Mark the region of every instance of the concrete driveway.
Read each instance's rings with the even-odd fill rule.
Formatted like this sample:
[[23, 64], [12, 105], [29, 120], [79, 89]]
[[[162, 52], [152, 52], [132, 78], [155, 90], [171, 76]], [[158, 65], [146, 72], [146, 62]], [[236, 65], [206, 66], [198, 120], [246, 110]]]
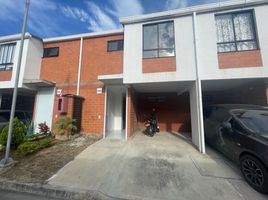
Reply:
[[54, 176], [49, 180], [49, 184], [55, 186], [59, 186], [77, 190], [87, 190], [100, 192], [108, 197], [124, 199], [163, 199], [211, 200], [219, 199], [234, 200], [261, 200], [267, 199], [267, 196], [259, 194], [249, 187], [243, 180], [237, 167], [222, 157], [222, 156], [208, 148], [208, 155], [201, 155], [192, 145], [190, 141], [180, 136], [165, 132], [156, 134], [153, 138], [148, 137], [141, 134], [137, 134], [130, 140], [126, 142], [117, 140], [102, 140], [89, 147], [63, 168]]

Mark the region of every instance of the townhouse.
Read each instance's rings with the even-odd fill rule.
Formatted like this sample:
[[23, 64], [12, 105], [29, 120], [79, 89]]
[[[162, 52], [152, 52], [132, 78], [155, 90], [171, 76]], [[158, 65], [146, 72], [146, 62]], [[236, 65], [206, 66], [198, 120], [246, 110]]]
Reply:
[[[126, 17], [119, 19], [124, 29], [95, 33], [83, 34], [45, 39], [41, 40], [28, 34], [27, 42], [24, 51], [24, 66], [21, 75], [20, 86], [21, 94], [26, 93], [34, 99], [32, 106], [33, 117], [35, 124], [45, 121], [52, 127], [54, 122], [62, 116], [69, 116], [75, 118], [80, 131], [86, 133], [98, 133], [107, 138], [129, 139], [135, 131], [143, 129], [144, 115], [148, 115], [155, 109], [161, 130], [190, 134], [193, 143], [201, 152], [205, 152], [205, 146], [203, 126], [203, 106], [218, 103], [243, 103], [267, 105], [268, 49], [268, 28], [265, 21], [268, 16], [268, 2], [264, 0], [239, 0], [205, 5], [174, 10], [137, 16]], [[5, 46], [14, 43], [16, 36], [0, 37], [0, 92], [2, 97], [1, 109], [3, 109], [5, 97], [12, 87], [13, 73], [16, 69], [16, 53], [9, 53], [13, 47]], [[7, 57], [2, 60], [1, 56]]]

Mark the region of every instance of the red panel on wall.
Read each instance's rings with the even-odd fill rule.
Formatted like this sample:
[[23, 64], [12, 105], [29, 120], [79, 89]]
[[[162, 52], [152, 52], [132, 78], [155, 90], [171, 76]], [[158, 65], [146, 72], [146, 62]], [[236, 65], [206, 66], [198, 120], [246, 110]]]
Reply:
[[148, 73], [165, 72], [171, 72], [176, 71], [176, 57], [165, 57], [163, 58], [157, 58], [143, 59], [143, 63], [142, 70], [143, 73]]
[[260, 50], [253, 50], [255, 51], [250, 51], [232, 52], [218, 53], [218, 59], [219, 67], [220, 69], [233, 68], [253, 67], [259, 67], [263, 66], [261, 54]]
[[0, 71], [0, 81], [10, 81], [12, 77], [12, 70], [7, 70], [9, 71]]

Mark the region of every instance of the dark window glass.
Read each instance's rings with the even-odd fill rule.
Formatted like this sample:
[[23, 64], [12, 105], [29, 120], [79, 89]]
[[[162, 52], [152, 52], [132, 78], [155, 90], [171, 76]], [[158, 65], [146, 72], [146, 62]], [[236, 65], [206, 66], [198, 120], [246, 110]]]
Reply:
[[143, 31], [143, 58], [144, 58], [167, 57], [176, 55], [175, 54], [174, 33], [174, 27], [173, 22], [164, 22], [164, 23], [145, 25], [144, 24]]
[[212, 121], [219, 122], [219, 123], [223, 122], [230, 116], [226, 110], [222, 108], [217, 107], [213, 107], [211, 113], [210, 118]]
[[245, 127], [252, 132], [268, 137], [268, 111], [266, 110], [236, 110], [238, 111], [234, 111], [233, 113], [238, 119], [244, 127]]
[[10, 112], [0, 112], [0, 122], [8, 122], [10, 117]]
[[14, 118], [15, 117], [16, 117], [20, 120], [24, 120], [25, 118], [24, 113], [22, 112], [15, 112]]
[[240, 12], [218, 15], [215, 17], [216, 21], [217, 39], [218, 48], [218, 52], [230, 52], [234, 51], [253, 50], [258, 48], [257, 41], [255, 24], [253, 18], [253, 11], [247, 11], [245, 12]]
[[59, 55], [59, 47], [54, 47], [52, 48], [44, 48], [43, 58], [44, 56], [44, 58], [49, 57], [55, 57]]
[[4, 44], [0, 45], [0, 70], [11, 70], [13, 66], [13, 60], [15, 49], [16, 44], [14, 43], [10, 43], [12, 44]]
[[108, 49], [106, 50], [111, 51], [118, 51], [123, 50], [123, 40], [116, 40], [112, 41], [108, 41]]
[[203, 111], [204, 119], [209, 118], [211, 114], [213, 108], [211, 107], [206, 107]]

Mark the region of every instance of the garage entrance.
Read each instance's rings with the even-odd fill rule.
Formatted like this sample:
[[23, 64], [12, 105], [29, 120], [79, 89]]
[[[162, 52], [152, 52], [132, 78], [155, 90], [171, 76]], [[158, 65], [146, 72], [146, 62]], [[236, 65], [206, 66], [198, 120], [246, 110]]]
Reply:
[[138, 84], [134, 84], [130, 86], [135, 92], [134, 98], [135, 103], [138, 128], [141, 131], [145, 129], [143, 124], [145, 119], [144, 115], [150, 115], [153, 109], [156, 109], [156, 114], [160, 128], [160, 131], [166, 131], [175, 133], [183, 135], [191, 139], [194, 145], [202, 152], [201, 148], [201, 141], [202, 137], [199, 128], [198, 109], [198, 102], [197, 94], [196, 85], [194, 81], [183, 81], [179, 82], [151, 83]]
[[145, 116], [150, 116], [155, 108], [155, 111], [160, 129], [162, 131], [166, 131], [179, 133], [184, 134], [187, 136], [190, 136], [191, 130], [190, 102], [189, 92], [185, 92], [180, 94], [173, 92], [163, 92], [159, 93], [137, 93], [137, 110], [138, 126], [140, 130], [145, 129], [144, 124]]
[[[231, 116], [223, 108], [227, 108], [238, 109], [244, 107], [238, 104], [243, 104], [258, 105], [267, 106], [267, 102], [266, 79], [233, 79], [231, 80], [216, 80], [202, 81], [203, 105], [206, 106], [211, 106], [210, 108], [206, 108], [204, 114], [204, 132], [206, 140], [206, 143], [214, 146], [224, 151], [228, 148], [232, 148], [229, 146], [232, 142], [227, 142], [230, 138], [227, 129], [223, 129], [224, 123]], [[241, 130], [240, 125], [231, 120], [230, 122], [231, 126], [235, 129]], [[212, 106], [219, 104], [233, 104], [235, 105], [230, 105]]]
[[231, 80], [214, 80], [202, 81], [203, 104], [204, 106], [208, 105], [217, 104], [246, 104], [263, 105], [267, 106], [266, 85], [266, 79], [233, 79]]

